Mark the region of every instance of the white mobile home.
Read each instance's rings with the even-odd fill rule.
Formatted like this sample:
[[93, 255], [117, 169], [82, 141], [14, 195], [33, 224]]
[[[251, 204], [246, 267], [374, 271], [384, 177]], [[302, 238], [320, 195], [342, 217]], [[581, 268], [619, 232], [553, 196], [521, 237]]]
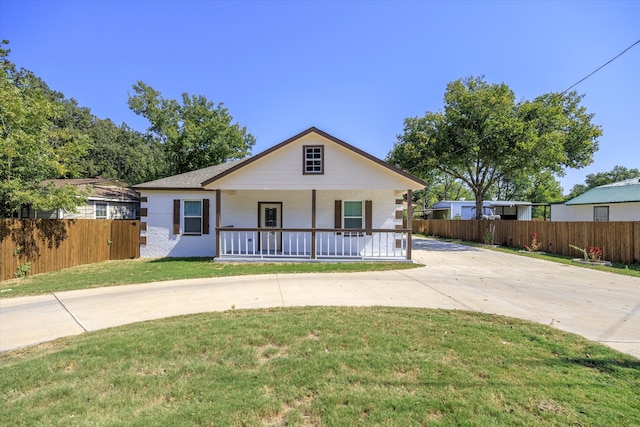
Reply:
[[[518, 201], [502, 201], [488, 200], [483, 202], [483, 209], [482, 216], [497, 219], [524, 220], [531, 220], [532, 216], [532, 205], [530, 202]], [[475, 201], [471, 200], [458, 200], [454, 201], [442, 201], [438, 202], [432, 206], [432, 219], [453, 219], [470, 220], [476, 218], [476, 210]]]

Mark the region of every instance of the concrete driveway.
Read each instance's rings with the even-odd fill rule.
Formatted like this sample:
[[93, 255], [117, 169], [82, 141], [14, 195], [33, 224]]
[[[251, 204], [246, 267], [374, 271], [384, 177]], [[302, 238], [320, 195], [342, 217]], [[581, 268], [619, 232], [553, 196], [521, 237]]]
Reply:
[[399, 271], [326, 274], [266, 275], [184, 280], [64, 292], [43, 296], [0, 299], [0, 351], [5, 351], [67, 336], [135, 322], [186, 314], [237, 309], [315, 305], [369, 306], [375, 305], [459, 309], [493, 313], [530, 320], [575, 333], [640, 358], [640, 279], [455, 244], [414, 237], [414, 259], [426, 266], [416, 269]]

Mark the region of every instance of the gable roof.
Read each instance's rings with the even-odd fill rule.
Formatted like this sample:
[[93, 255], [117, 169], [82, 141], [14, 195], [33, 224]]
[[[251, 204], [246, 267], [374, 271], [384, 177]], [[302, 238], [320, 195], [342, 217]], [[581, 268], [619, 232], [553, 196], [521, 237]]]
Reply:
[[426, 183], [420, 179], [363, 151], [315, 127], [311, 127], [306, 130], [246, 160], [245, 162], [238, 164], [222, 173], [212, 177], [201, 184], [204, 186], [210, 184], [223, 177], [230, 174], [243, 167], [282, 148], [299, 139], [311, 133], [315, 133], [353, 152], [372, 161], [421, 185], [426, 186]]
[[152, 189], [158, 190], [163, 189], [188, 189], [199, 190], [208, 185], [290, 144], [311, 133], [314, 133], [331, 141], [375, 163], [417, 183], [422, 186], [426, 186], [425, 182], [418, 178], [357, 148], [329, 134], [314, 127], [311, 127], [306, 130], [254, 156], [221, 164], [190, 172], [136, 185], [133, 187], [139, 190]]
[[640, 202], [640, 177], [628, 180], [622, 181], [593, 188], [582, 194], [566, 202], [565, 205], [577, 205], [590, 204], [613, 203], [636, 202]]

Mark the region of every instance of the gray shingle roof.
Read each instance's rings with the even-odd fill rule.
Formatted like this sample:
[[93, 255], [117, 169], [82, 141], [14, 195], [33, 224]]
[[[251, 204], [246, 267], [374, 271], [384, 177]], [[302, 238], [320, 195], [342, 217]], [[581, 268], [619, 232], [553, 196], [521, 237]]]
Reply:
[[43, 182], [50, 183], [57, 187], [61, 187], [65, 185], [71, 185], [81, 192], [86, 193], [89, 199], [119, 200], [136, 201], [140, 198], [135, 190], [129, 188], [127, 184], [116, 180], [99, 178], [80, 178], [78, 179], [50, 179]]
[[640, 202], [640, 178], [635, 178], [628, 180], [622, 181], [593, 188], [582, 194], [564, 203], [568, 205], [594, 204], [609, 203]]
[[152, 181], [132, 186], [137, 190], [150, 189], [202, 189], [202, 183], [207, 180], [216, 176], [241, 163], [249, 158], [236, 160], [221, 164], [212, 166], [197, 170]]

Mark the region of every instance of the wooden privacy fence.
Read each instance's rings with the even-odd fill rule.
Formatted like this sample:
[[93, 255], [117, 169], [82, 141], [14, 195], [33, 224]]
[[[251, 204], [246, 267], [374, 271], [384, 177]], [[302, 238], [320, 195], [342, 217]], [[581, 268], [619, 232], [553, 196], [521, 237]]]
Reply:
[[591, 246], [599, 246], [603, 252], [603, 258], [609, 261], [627, 264], [640, 263], [640, 222], [561, 222], [539, 221], [481, 220], [413, 220], [413, 233], [416, 233], [483, 243], [488, 231], [492, 234], [492, 243], [518, 248], [531, 244], [531, 237], [533, 233], [537, 233], [538, 242], [542, 242], [544, 251], [555, 254], [570, 256], [581, 257], [580, 253], [568, 246], [573, 245], [587, 249]]
[[0, 219], [0, 281], [7, 280], [16, 277], [16, 273], [27, 270], [30, 275], [101, 261], [127, 259], [139, 257], [139, 244], [140, 224], [138, 220], [92, 220], [88, 219], [66, 220], [52, 220], [38, 219], [34, 220]]

